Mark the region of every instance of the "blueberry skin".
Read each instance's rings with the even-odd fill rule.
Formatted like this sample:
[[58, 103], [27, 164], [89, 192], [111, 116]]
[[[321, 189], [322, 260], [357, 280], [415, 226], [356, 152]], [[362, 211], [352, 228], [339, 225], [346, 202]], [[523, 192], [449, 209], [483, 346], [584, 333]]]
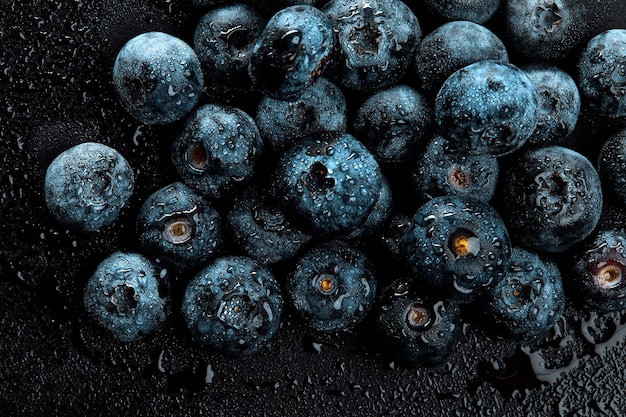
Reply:
[[200, 62], [192, 48], [183, 41], [173, 36], [160, 32], [148, 32], [137, 36], [128, 41], [117, 55], [113, 70], [113, 83], [122, 104], [131, 115], [144, 124], [167, 124], [181, 119], [189, 113], [197, 103], [203, 90], [204, 82]]
[[439, 128], [439, 133], [447, 139], [457, 149], [474, 155], [483, 154], [502, 156], [518, 149], [522, 146], [535, 129], [538, 120], [537, 113], [538, 96], [534, 85], [525, 73], [513, 65], [487, 61], [481, 61], [465, 67], [455, 72], [444, 82], [435, 99], [435, 118]]
[[320, 78], [303, 92], [297, 100], [291, 101], [277, 100], [270, 97], [262, 98], [257, 108], [255, 120], [262, 137], [269, 146], [276, 151], [283, 152], [304, 137], [320, 131], [330, 131], [345, 132], [347, 128], [347, 111], [346, 100], [340, 89], [333, 83], [324, 78]]
[[308, 251], [298, 261], [294, 271], [288, 278], [286, 284], [286, 292], [292, 306], [303, 320], [310, 326], [319, 331], [330, 332], [349, 329], [361, 321], [369, 311], [374, 301], [376, 289], [376, 280], [372, 265], [363, 253], [341, 241], [328, 241]]
[[276, 99], [290, 101], [296, 100], [303, 92], [307, 88], [320, 77], [325, 70], [334, 46], [334, 38], [331, 23], [321, 11], [311, 6], [303, 5], [298, 5], [285, 8], [276, 13], [269, 21], [258, 38], [254, 46], [249, 66], [249, 73], [257, 90], [263, 94]]
[[527, 144], [545, 146], [554, 144], [572, 133], [578, 120], [581, 104], [579, 91], [574, 80], [564, 71], [554, 66], [537, 64], [523, 67], [522, 69], [535, 85], [539, 97], [538, 106], [538, 121], [537, 126], [532, 134], [527, 140]]
[[248, 68], [254, 44], [266, 24], [266, 19], [254, 8], [246, 4], [236, 3], [215, 8], [206, 13], [200, 20], [194, 34], [194, 49], [201, 63], [205, 80], [209, 82], [245, 89], [251, 87], [252, 83], [248, 72]]
[[612, 29], [599, 34], [591, 39], [586, 45], [578, 61], [579, 85], [581, 94], [593, 110], [602, 115], [617, 118], [626, 116], [626, 29]]
[[119, 251], [112, 254], [100, 263], [93, 274], [87, 282], [83, 296], [84, 306], [88, 315], [116, 339], [123, 342], [133, 342], [153, 333], [161, 328], [171, 312], [171, 298], [169, 292], [169, 279], [165, 270], [160, 270], [145, 257], [136, 253], [124, 253]]
[[217, 352], [231, 357], [253, 353], [266, 345], [279, 328], [283, 307], [283, 300], [278, 283], [270, 270], [250, 258], [238, 256], [228, 256], [217, 259], [195, 275], [187, 286], [181, 306], [183, 317], [195, 341]]
[[507, 44], [513, 47], [527, 59], [536, 62], [554, 62], [564, 58], [579, 45], [585, 35], [588, 21], [585, 2], [574, 0], [519, 0], [515, 1], [507, 1], [504, 9]]
[[319, 133], [305, 139], [285, 152], [278, 162], [273, 181], [273, 192], [284, 211], [294, 219], [294, 223], [301, 225], [306, 231], [316, 235], [328, 237], [344, 237], [356, 232], [370, 220], [380, 199], [384, 184], [383, 176], [375, 159], [367, 149], [351, 135], [338, 133]]
[[488, 60], [504, 63], [509, 63], [507, 51], [502, 41], [490, 30], [478, 24], [467, 21], [454, 21], [442, 25], [426, 36], [418, 46], [415, 59], [415, 70], [421, 82], [421, 88], [428, 96], [434, 96], [447, 78], [456, 71], [466, 66], [479, 61]]
[[137, 232], [142, 249], [147, 254], [181, 270], [194, 268], [214, 255], [222, 239], [222, 222], [220, 216], [207, 199], [182, 183], [176, 182], [160, 189], [148, 197], [140, 208], [137, 218]]
[[489, 291], [481, 301], [480, 305], [483, 310], [484, 323], [495, 335], [518, 342], [527, 343], [537, 340], [548, 332], [560, 318], [564, 310], [565, 304], [565, 298], [561, 274], [556, 264], [547, 258], [519, 247], [513, 247], [511, 262], [507, 275]]
[[262, 194], [254, 188], [249, 188], [240, 196], [236, 198], [227, 216], [227, 230], [236, 246], [244, 251], [246, 255], [264, 264], [272, 264], [289, 259], [297, 255], [311, 240], [311, 236], [303, 232], [288, 220], [282, 210], [266, 194]]
[[447, 21], [469, 21], [480, 24], [487, 22], [495, 13], [498, 9], [500, 5], [501, 0], [483, 0], [479, 1], [473, 0], [426, 0], [425, 5], [431, 13]]
[[615, 202], [621, 205], [626, 205], [626, 129], [623, 129], [608, 139], [604, 144], [601, 149], [598, 160], [598, 173], [601, 179], [602, 185], [608, 196], [612, 198]]
[[254, 120], [245, 112], [235, 107], [212, 104], [207, 104], [197, 109], [185, 122], [182, 133], [172, 142], [172, 160], [184, 183], [206, 195], [211, 199], [219, 199], [229, 197], [251, 180], [263, 150], [263, 142]]
[[626, 235], [623, 231], [613, 230], [600, 230], [592, 235], [588, 242], [575, 254], [570, 283], [579, 304], [590, 310], [603, 313], [626, 310]]
[[488, 155], [470, 155], [460, 152], [456, 152], [443, 137], [436, 135], [429, 143], [424, 152], [417, 161], [412, 176], [413, 184], [419, 196], [426, 199], [430, 199], [436, 196], [452, 195], [477, 199], [488, 203], [495, 193], [499, 176], [499, 165], [496, 157]]
[[405, 3], [398, 0], [330, 0], [321, 9], [329, 18], [337, 35], [338, 46], [328, 74], [341, 86], [351, 90], [367, 92], [396, 84], [405, 73], [413, 61], [416, 48], [421, 36], [421, 29], [418, 19]]
[[379, 301], [375, 314], [375, 326], [379, 339], [379, 343], [392, 358], [406, 367], [435, 367], [443, 364], [456, 347], [462, 332], [461, 316], [459, 306], [454, 302], [448, 299], [433, 295], [426, 291], [413, 288], [408, 283], [399, 281], [391, 284]]
[[579, 153], [570, 149], [558, 146], [552, 146], [527, 150], [519, 155], [507, 169], [502, 186], [502, 201], [507, 201], [507, 207], [501, 213], [516, 244], [539, 251], [552, 252], [563, 252], [584, 239], [593, 231], [600, 218], [603, 200], [599, 175], [588, 159]]
[[497, 212], [488, 204], [477, 200], [453, 196], [441, 196], [432, 199], [419, 208], [412, 218], [412, 223], [404, 235], [403, 250], [405, 258], [410, 268], [422, 282], [455, 300], [466, 302], [471, 301], [483, 292], [496, 285], [507, 274], [511, 255], [511, 245], [505, 225]]
[[398, 85], [378, 91], [370, 96], [358, 109], [353, 125], [354, 134], [374, 155], [381, 162], [396, 163], [406, 160], [417, 152], [431, 136], [434, 129], [433, 116], [429, 103], [419, 92], [406, 85]]
[[92, 232], [112, 224], [126, 205], [134, 190], [134, 175], [131, 166], [117, 150], [99, 143], [87, 142], [75, 146], [58, 155], [47, 168], [44, 186], [46, 203], [51, 213], [59, 222], [79, 231]]

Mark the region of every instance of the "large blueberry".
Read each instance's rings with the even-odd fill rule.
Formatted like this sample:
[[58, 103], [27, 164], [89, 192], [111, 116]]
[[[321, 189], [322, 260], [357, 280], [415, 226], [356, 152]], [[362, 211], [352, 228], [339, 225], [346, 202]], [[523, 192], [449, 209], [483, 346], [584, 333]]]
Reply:
[[588, 159], [579, 153], [570, 149], [558, 146], [551, 146], [542, 148], [530, 149], [520, 154], [508, 167], [502, 183], [502, 201], [507, 202], [502, 214], [508, 228], [517, 245], [532, 248], [539, 251], [556, 252], [563, 252], [582, 240], [592, 232], [598, 223], [602, 210], [602, 195], [599, 175]]
[[614, 201], [622, 206], [626, 206], [626, 129], [623, 129], [612, 136], [605, 142], [601, 149], [598, 160], [598, 170], [602, 183], [603, 188]]
[[435, 116], [441, 135], [460, 151], [464, 151], [474, 154], [486, 154], [501, 156], [519, 149], [533, 132], [537, 123], [537, 110], [538, 96], [534, 85], [525, 73], [513, 65], [487, 61], [480, 61], [456, 71], [446, 80], [436, 96], [435, 105]]
[[178, 182], [169, 185], [160, 189], [147, 198], [140, 209], [137, 219], [137, 231], [141, 245], [145, 253], [179, 269], [187, 269], [195, 267], [214, 255], [222, 237], [222, 229], [220, 215], [204, 197], [182, 183]]
[[589, 40], [578, 61], [579, 83], [581, 95], [585, 98], [592, 109], [601, 114], [612, 117], [626, 117], [626, 29], [613, 29], [604, 32]]
[[334, 46], [334, 38], [331, 23], [323, 13], [314, 7], [306, 5], [289, 6], [277, 12], [269, 21], [258, 38], [254, 46], [249, 66], [249, 72], [257, 90], [263, 94], [279, 100], [296, 100], [306, 88], [321, 76], [325, 69]]
[[134, 189], [134, 175], [132, 169], [124, 157], [116, 150], [100, 143], [87, 142], [75, 146], [58, 155], [47, 168], [44, 185], [46, 202], [50, 211], [58, 221], [80, 231], [95, 231], [113, 223], [127, 203]]
[[172, 160], [184, 183], [214, 199], [220, 199], [232, 194], [252, 178], [263, 149], [263, 142], [254, 120], [245, 112], [237, 108], [214, 104], [207, 104], [196, 110], [186, 121], [182, 133], [172, 142]]
[[411, 224], [404, 234], [403, 249], [406, 261], [419, 280], [456, 300], [471, 301], [483, 292], [496, 285], [508, 272], [511, 254], [511, 245], [505, 225], [497, 212], [488, 204], [478, 200], [454, 196], [443, 196], [433, 198], [418, 209], [414, 215]]
[[171, 35], [160, 32], [149, 32], [137, 36], [128, 41], [120, 51], [116, 59], [113, 70], [113, 82], [122, 104], [130, 114], [143, 123], [148, 124], [164, 124], [173, 122], [182, 118], [189, 113], [199, 100], [204, 85], [203, 76], [199, 60], [192, 48], [183, 41]]
[[84, 292], [84, 305], [88, 315], [117, 339], [124, 342], [130, 342], [138, 340], [162, 327], [171, 312], [171, 300], [169, 292], [169, 281], [165, 270], [158, 268], [142, 255], [134, 253], [115, 252], [99, 264], [96, 270], [87, 282]]
[[446, 79], [454, 72], [466, 66], [479, 61], [488, 60], [504, 63], [508, 63], [508, 55], [505, 46], [499, 38], [488, 29], [478, 24], [467, 21], [454, 21], [442, 25], [426, 36], [418, 46], [415, 61], [416, 72], [421, 82], [421, 87], [424, 92], [430, 95], [435, 95]]
[[329, 0], [322, 9], [330, 19], [337, 36], [338, 48], [329, 75], [342, 86], [351, 90], [372, 92], [377, 89], [397, 83], [407, 70], [413, 61], [416, 48], [421, 36], [421, 29], [418, 19], [407, 5], [399, 0]]
[[278, 283], [269, 269], [247, 257], [228, 256], [219, 258], [197, 273], [188, 284], [182, 303], [182, 315], [194, 339], [214, 351], [231, 356], [251, 353], [265, 346], [279, 328], [283, 307], [283, 300]]
[[294, 271], [289, 277], [286, 284], [286, 290], [292, 306], [306, 323], [317, 330], [328, 332], [351, 328], [363, 319], [373, 304], [376, 288], [376, 280], [372, 265], [363, 253], [340, 241], [329, 241], [306, 252], [298, 261]]

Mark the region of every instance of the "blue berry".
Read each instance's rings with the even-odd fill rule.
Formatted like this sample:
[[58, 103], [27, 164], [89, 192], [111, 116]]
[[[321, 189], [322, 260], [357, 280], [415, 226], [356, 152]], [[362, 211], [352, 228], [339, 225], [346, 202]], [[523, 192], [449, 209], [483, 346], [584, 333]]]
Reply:
[[265, 264], [271, 264], [289, 259], [297, 255], [303, 247], [307, 245], [311, 239], [309, 235], [300, 230], [287, 219], [281, 209], [265, 194], [260, 193], [254, 188], [250, 188], [235, 200], [227, 216], [227, 229], [235, 245], [242, 250], [249, 256]]
[[446, 80], [436, 96], [435, 105], [435, 117], [439, 127], [439, 132], [460, 152], [464, 151], [473, 154], [489, 154], [495, 156], [501, 156], [519, 149], [533, 132], [537, 123], [537, 109], [538, 97], [534, 85], [525, 73], [513, 65], [487, 61], [481, 61], [458, 70]]
[[421, 282], [456, 300], [463, 301], [471, 301], [483, 292], [497, 284], [507, 274], [511, 255], [511, 245], [505, 225], [497, 212], [489, 205], [482, 201], [454, 196], [434, 197], [418, 209], [413, 217], [411, 225], [404, 235], [403, 250], [409, 266]]
[[141, 122], [147, 124], [167, 124], [181, 119], [191, 111], [198, 101], [203, 90], [204, 80], [199, 60], [192, 48], [183, 41], [173, 36], [160, 32], [148, 32], [137, 36], [128, 41], [120, 51], [116, 59], [113, 70], [114, 85], [122, 104], [130, 114]]
[[259, 103], [255, 119], [261, 135], [268, 145], [273, 149], [282, 152], [304, 137], [319, 131], [330, 131], [345, 132], [347, 128], [346, 100], [342, 92], [336, 85], [324, 78], [320, 78], [303, 92], [297, 100], [291, 101], [277, 100], [270, 97], [264, 97]]
[[580, 57], [578, 64], [580, 92], [591, 108], [602, 115], [616, 118], [626, 116], [626, 29], [612, 29], [597, 35], [588, 42]]
[[441, 298], [421, 289], [417, 289], [403, 281], [395, 281], [385, 291], [375, 312], [375, 323], [377, 334], [379, 338], [378, 342], [391, 357], [407, 367], [435, 367], [442, 364], [454, 350], [460, 338], [462, 330], [462, 325], [459, 306], [454, 302], [446, 298]]
[[483, 310], [483, 316], [484, 324], [496, 335], [511, 340], [527, 343], [537, 340], [548, 332], [561, 317], [565, 306], [565, 299], [561, 274], [556, 264], [550, 260], [537, 254], [518, 247], [513, 247], [510, 266], [507, 275], [481, 299], [480, 305]]
[[328, 73], [341, 86], [351, 90], [371, 92], [377, 89], [395, 84], [401, 79], [413, 61], [416, 48], [421, 36], [421, 28], [417, 18], [406, 4], [399, 0], [330, 0], [321, 8], [331, 21], [337, 37], [338, 48]]
[[194, 339], [212, 350], [226, 355], [233, 356], [252, 353], [266, 345], [279, 328], [283, 306], [283, 302], [278, 283], [270, 270], [250, 258], [233, 256], [229, 256], [217, 259], [195, 275], [187, 286], [182, 303], [182, 315]]
[[495, 194], [499, 173], [499, 166], [496, 157], [488, 155], [471, 155], [461, 152], [456, 152], [442, 136], [434, 136], [424, 152], [417, 161], [412, 176], [414, 186], [419, 196], [426, 200], [436, 196], [449, 195], [455, 195], [474, 198], [488, 203]]
[[622, 206], [626, 205], [626, 129], [623, 129], [608, 139], [604, 144], [601, 149], [598, 160], [598, 173], [601, 179], [603, 188], [612, 199], [617, 203]]
[[516, 1], [507, 1], [504, 9], [506, 34], [509, 44], [526, 58], [531, 59], [535, 62], [553, 62], [564, 58], [579, 45], [585, 34], [588, 20], [585, 3], [575, 0], [518, 0]]
[[426, 142], [431, 137], [433, 129], [433, 118], [432, 111], [428, 102], [419, 92], [406, 85], [398, 85], [375, 92], [358, 109], [353, 125], [354, 134], [374, 155], [380, 162], [401, 162], [415, 154]]
[[279, 100], [296, 100], [303, 92], [309, 86], [321, 76], [325, 69], [334, 46], [334, 39], [331, 23], [321, 11], [311, 6], [303, 5], [298, 5], [285, 8], [276, 13], [269, 21], [256, 41], [249, 64], [249, 72], [257, 90], [263, 94]]
[[520, 154], [507, 169], [502, 188], [502, 201], [506, 201], [507, 207], [502, 213], [512, 237], [517, 245], [547, 252], [563, 252], [590, 235], [598, 223], [602, 210], [602, 197], [600, 179], [597, 172], [588, 159], [579, 153], [570, 149], [558, 146], [551, 146], [537, 149], [530, 149]]
[[214, 104], [207, 104], [197, 109], [186, 121], [182, 133], [172, 142], [172, 160], [184, 183], [206, 195], [211, 199], [221, 199], [232, 195], [252, 178], [263, 149], [263, 142], [254, 120], [246, 113], [238, 108]]
[[115, 338], [123, 342], [130, 342], [138, 340], [156, 331], [161, 328], [171, 312], [171, 300], [169, 292], [169, 280], [165, 270], [161, 270], [140, 254], [115, 252], [99, 264], [96, 270], [87, 282], [84, 292], [84, 306], [88, 315]]
[[137, 230], [141, 246], [147, 254], [179, 269], [187, 269], [195, 267], [214, 255], [222, 237], [222, 228], [220, 216], [208, 201], [202, 196], [183, 184], [178, 182], [162, 188], [154, 193], [145, 200], [139, 212], [137, 219]]
[[[317, 235], [330, 236], [346, 236], [356, 232], [370, 221], [373, 213], [379, 218], [384, 217], [388, 210], [387, 199], [380, 199], [386, 183], [375, 159], [367, 149], [351, 135], [338, 133], [319, 133], [300, 142], [284, 153], [278, 163], [274, 176], [273, 191], [281, 207], [308, 230]], [[374, 209], [380, 201], [387, 207], [378, 207], [379, 211]]]
[[289, 277], [286, 284], [286, 291], [292, 305], [301, 318], [309, 325], [319, 331], [329, 332], [351, 328], [361, 321], [370, 309], [375, 297], [376, 283], [373, 267], [363, 253], [341, 241], [329, 241], [308, 251], [298, 261], [294, 271]]
[[124, 157], [116, 150], [100, 143], [87, 142], [75, 146], [58, 155], [47, 168], [44, 187], [47, 206], [54, 217], [60, 222], [79, 231], [92, 232], [112, 224], [118, 217], [122, 209], [126, 206], [134, 188], [134, 175], [132, 169]]
[[253, 47], [266, 22], [262, 15], [249, 5], [237, 3], [215, 8], [206, 13], [200, 20], [194, 34], [194, 49], [201, 63], [205, 80], [212, 83], [226, 85], [240, 89], [249, 88], [252, 83], [248, 72], [248, 68]]
[[426, 36], [418, 46], [415, 61], [416, 72], [421, 82], [421, 89], [429, 95], [435, 95], [446, 79], [454, 72], [466, 66], [479, 61], [488, 60], [504, 63], [509, 62], [507, 51], [504, 44], [493, 32], [478, 24], [467, 21], [454, 21], [442, 25]]
[[426, 0], [425, 4], [429, 11], [445, 21], [470, 21], [475, 23], [482, 24], [488, 21], [493, 16], [500, 6], [501, 0], [482, 0], [478, 1], [474, 0]]
[[587, 309], [604, 313], [614, 311], [626, 310], [626, 235], [623, 231], [613, 230], [601, 230], [594, 234], [575, 255], [570, 282], [579, 303]]
[[579, 91], [574, 80], [565, 72], [557, 67], [537, 64], [524, 67], [522, 69], [534, 84], [538, 94], [538, 121], [536, 129], [528, 139], [527, 144], [544, 146], [556, 143], [573, 132], [579, 117], [581, 104]]

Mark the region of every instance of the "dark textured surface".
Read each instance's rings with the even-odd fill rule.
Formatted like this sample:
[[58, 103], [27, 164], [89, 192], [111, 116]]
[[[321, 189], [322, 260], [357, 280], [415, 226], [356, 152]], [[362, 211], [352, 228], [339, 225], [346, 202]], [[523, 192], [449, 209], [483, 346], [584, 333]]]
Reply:
[[[323, 335], [307, 330], [287, 310], [284, 324], [266, 350], [242, 359], [228, 359], [209, 353], [192, 341], [179, 314], [156, 336], [131, 344], [118, 343], [87, 319], [81, 304], [82, 289], [98, 263], [115, 250], [138, 250], [133, 221], [142, 201], [154, 191], [178, 178], [169, 158], [170, 143], [181, 124], [157, 128], [141, 126], [121, 108], [112, 85], [111, 71], [117, 51], [133, 36], [153, 29], [180, 36], [189, 43], [201, 14], [185, 1], [104, 0], [99, 2], [44, 0], [30, 3], [14, 0], [0, 0], [0, 315], [0, 409], [3, 416], [146, 415], [302, 415], [309, 416], [428, 415], [579, 416], [622, 415], [626, 412], [625, 363], [626, 316], [616, 314], [604, 316], [582, 312], [569, 303], [564, 317], [547, 339], [526, 347], [490, 339], [472, 322], [466, 327], [460, 345], [447, 364], [436, 370], [403, 370], [374, 349], [369, 322], [349, 333]], [[117, 148], [135, 168], [136, 188], [129, 206], [114, 225], [92, 235], [74, 234], [54, 221], [44, 204], [43, 180], [46, 167], [62, 150], [91, 139]], [[619, 128], [616, 122], [595, 116], [585, 108], [575, 133], [563, 143], [596, 160], [601, 144]], [[626, 28], [626, 6], [622, 0], [593, 1], [590, 12], [591, 32], [585, 38], [609, 28]], [[186, 276], [173, 279], [174, 311], [179, 311]], [[502, 15], [497, 13], [488, 26], [498, 34], [502, 33]], [[252, 114], [258, 101], [246, 100], [242, 108]], [[423, 15], [421, 1], [410, 2], [418, 16]], [[423, 17], [425, 34], [437, 21]], [[562, 66], [573, 75], [573, 59], [569, 58]], [[387, 280], [394, 271], [382, 271]], [[472, 310], [463, 313], [472, 319]]]

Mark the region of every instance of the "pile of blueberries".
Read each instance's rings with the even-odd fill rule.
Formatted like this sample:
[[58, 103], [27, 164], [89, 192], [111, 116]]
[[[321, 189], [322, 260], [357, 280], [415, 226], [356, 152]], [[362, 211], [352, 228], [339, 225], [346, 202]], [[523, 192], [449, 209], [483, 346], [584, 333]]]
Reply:
[[[154, 192], [137, 211], [136, 232], [142, 254], [114, 252], [100, 264], [86, 284], [83, 301], [88, 314], [119, 341], [132, 342], [158, 330], [172, 313], [170, 273], [187, 277], [181, 313], [193, 340], [227, 356], [245, 354], [260, 350], [279, 329], [285, 307], [318, 332], [349, 330], [366, 319], [371, 320], [388, 355], [407, 366], [435, 366], [443, 363], [458, 342], [467, 310], [494, 336], [525, 343], [541, 339], [561, 317], [568, 293], [584, 308], [604, 312], [626, 309], [626, 233], [616, 229], [598, 229], [605, 194], [620, 204], [626, 204], [626, 130], [607, 140], [596, 166], [577, 151], [556, 145], [574, 131], [583, 101], [596, 114], [618, 120], [626, 118], [626, 29], [614, 29], [584, 40], [581, 25], [586, 19], [583, 2], [560, 0], [427, 0], [429, 11], [447, 22], [424, 37], [413, 8], [399, 0], [266, 1], [261, 4], [194, 0], [203, 13], [191, 45], [166, 33], [148, 32], [133, 38], [119, 51], [113, 70], [113, 84], [125, 109], [142, 124], [159, 125], [179, 122], [182, 128], [171, 144], [171, 158], [181, 180]], [[46, 203], [57, 220], [79, 231], [93, 232], [113, 224], [134, 191], [133, 169], [117, 150], [89, 141], [62, 152], [49, 166], [45, 181]], [[500, 7], [506, 19], [506, 41], [515, 53], [537, 64], [519, 67], [511, 64], [503, 41], [483, 25]], [[243, 101], [259, 96], [255, 114], [248, 114], [231, 102], [202, 101], [208, 87]], [[579, 48], [577, 74], [570, 75], [554, 64]], [[416, 209], [409, 214], [397, 209], [398, 193], [406, 189]], [[564, 271], [552, 258], [559, 253], [571, 254], [571, 270]], [[410, 175], [386, 175], [398, 166], [410, 167]], [[358, 103], [346, 103], [346, 96], [364, 98]], [[508, 163], [500, 176], [502, 156]], [[414, 78], [414, 86], [400, 83]]]

